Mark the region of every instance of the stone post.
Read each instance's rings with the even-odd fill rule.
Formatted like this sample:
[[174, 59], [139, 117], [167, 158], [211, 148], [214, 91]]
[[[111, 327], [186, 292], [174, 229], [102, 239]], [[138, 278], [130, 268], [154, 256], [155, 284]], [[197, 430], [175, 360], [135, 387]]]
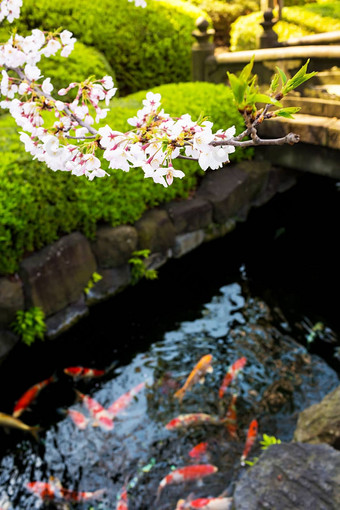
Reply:
[[196, 41], [192, 46], [192, 81], [205, 81], [205, 62], [207, 57], [214, 54], [214, 43], [208, 41], [215, 33], [214, 29], [208, 29], [209, 23], [203, 16], [197, 19], [195, 24], [198, 29], [192, 32], [193, 37], [195, 37]]
[[279, 46], [278, 39], [278, 35], [274, 32], [273, 27], [276, 24], [277, 20], [273, 20], [273, 13], [272, 9], [269, 9], [264, 12], [264, 21], [260, 23], [264, 31], [261, 35], [259, 40], [260, 44], [260, 48], [266, 48], [275, 47]]

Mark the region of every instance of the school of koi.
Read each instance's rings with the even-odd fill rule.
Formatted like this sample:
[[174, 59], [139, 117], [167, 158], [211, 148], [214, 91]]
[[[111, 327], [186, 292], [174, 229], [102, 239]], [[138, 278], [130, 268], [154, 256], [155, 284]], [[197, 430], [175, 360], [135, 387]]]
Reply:
[[[145, 380], [122, 395], [107, 408], [103, 406], [93, 398], [76, 390], [77, 397], [83, 404], [89, 416], [75, 409], [70, 408], [65, 411], [77, 428], [83, 430], [90, 426], [99, 427], [106, 431], [113, 431], [115, 417], [126, 409], [136, 396], [140, 392], [145, 388]], [[170, 431], [185, 427], [199, 426], [203, 424], [216, 425], [225, 425], [231, 437], [237, 439], [237, 421], [236, 406], [237, 394], [233, 392], [226, 416], [222, 418], [203, 413], [182, 414], [172, 419], [164, 428]], [[38, 481], [28, 482], [25, 487], [44, 501], [49, 501], [55, 499], [77, 503], [101, 498], [106, 489], [101, 489], [91, 492], [87, 491], [79, 492], [64, 488], [58, 479], [51, 477], [49, 482]], [[55, 376], [51, 376], [28, 389], [18, 400], [14, 407], [12, 415], [0, 413], [0, 426], [11, 427], [30, 432], [37, 439], [37, 427], [30, 427], [17, 418], [29, 409], [30, 405], [45, 387], [56, 381]], [[159, 483], [156, 500], [158, 501], [164, 488], [170, 485], [199, 480], [204, 477], [212, 475], [218, 471], [217, 467], [207, 463], [201, 463], [181, 467], [170, 472]], [[232, 498], [221, 496], [194, 499], [191, 495], [185, 499], [179, 499], [175, 510], [188, 510], [198, 508], [205, 510], [227, 510], [231, 508]], [[203, 383], [205, 375], [213, 371], [211, 354], [207, 354], [200, 359], [190, 373], [182, 387], [174, 393], [174, 397], [181, 403], [188, 391], [198, 382]], [[243, 357], [234, 362], [228, 369], [221, 384], [218, 394], [220, 399], [224, 397], [227, 389], [236, 378], [248, 361]], [[66, 367], [63, 373], [76, 379], [99, 377], [103, 376], [108, 371], [83, 367]], [[240, 461], [243, 466], [256, 439], [258, 431], [258, 424], [256, 418], [250, 423], [244, 448]], [[130, 483], [125, 483], [117, 497], [116, 510], [128, 510], [128, 491], [139, 481], [136, 475]], [[197, 461], [205, 459], [209, 446], [208, 442], [200, 442], [188, 452], [189, 456]], [[154, 466], [155, 460], [143, 469], [146, 472]]]

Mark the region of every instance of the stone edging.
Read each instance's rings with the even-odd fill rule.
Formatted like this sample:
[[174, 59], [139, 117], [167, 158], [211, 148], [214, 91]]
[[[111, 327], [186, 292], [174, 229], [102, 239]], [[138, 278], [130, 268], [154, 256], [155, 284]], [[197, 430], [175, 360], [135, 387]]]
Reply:
[[[89, 306], [117, 294], [130, 284], [130, 269], [128, 261], [133, 251], [140, 249], [148, 249], [152, 252], [147, 262], [148, 268], [158, 268], [171, 257], [179, 258], [205, 242], [223, 236], [234, 228], [237, 221], [244, 221], [251, 207], [264, 204], [278, 192], [284, 191], [296, 183], [296, 172], [271, 166], [270, 162], [248, 161], [237, 164], [232, 164], [220, 170], [207, 172], [194, 198], [182, 201], [174, 201], [161, 207], [146, 211], [134, 226], [124, 225], [118, 227], [102, 226], [98, 228], [95, 241], [91, 242], [78, 232], [74, 232], [24, 259], [20, 266], [19, 277], [0, 277], [0, 361], [12, 348], [19, 339], [8, 329], [18, 310], [38, 306], [46, 313], [47, 338], [54, 338], [86, 314]], [[95, 270], [103, 277], [85, 297], [84, 290]]]

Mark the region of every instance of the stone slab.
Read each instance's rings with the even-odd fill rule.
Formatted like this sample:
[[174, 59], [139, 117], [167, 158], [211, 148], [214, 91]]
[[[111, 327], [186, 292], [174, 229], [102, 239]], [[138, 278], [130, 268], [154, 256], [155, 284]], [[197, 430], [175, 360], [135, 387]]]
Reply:
[[133, 251], [136, 250], [138, 239], [138, 235], [136, 230], [133, 226], [123, 225], [115, 228], [108, 226], [99, 227], [96, 233], [96, 240], [91, 243], [92, 249], [96, 257], [99, 267], [104, 268], [113, 268], [121, 266], [128, 263], [128, 261]]
[[175, 227], [176, 233], [178, 234], [196, 231], [206, 227], [212, 222], [212, 205], [206, 200], [197, 197], [195, 198], [183, 201], [174, 201], [164, 205]]
[[175, 245], [173, 252], [174, 258], [179, 258], [188, 253], [202, 244], [205, 238], [205, 232], [201, 229], [194, 232], [190, 232], [186, 233], [176, 236], [176, 240]]
[[19, 340], [19, 337], [12, 332], [7, 330], [0, 330], [0, 364], [2, 362], [15, 346]]
[[262, 454], [256, 464], [245, 472], [241, 479], [237, 484], [234, 494], [233, 510], [305, 510], [309, 509], [318, 510], [338, 510], [340, 506], [340, 452], [325, 444], [314, 445], [299, 443], [272, 445]]
[[38, 306], [42, 308], [47, 316], [54, 314], [80, 298], [91, 276], [96, 270], [96, 262], [89, 243], [85, 237], [77, 231], [69, 235], [63, 237], [56, 242], [27, 258], [22, 261], [20, 272], [24, 285], [24, 291], [27, 302], [27, 307]]
[[209, 200], [213, 207], [213, 221], [222, 224], [230, 219], [239, 217], [243, 220], [251, 206], [253, 201], [262, 191], [266, 185], [270, 168], [270, 163], [266, 162], [260, 162], [250, 161], [233, 165], [229, 165], [217, 171], [207, 173], [197, 193], [198, 197]]
[[312, 405], [300, 413], [296, 429], [294, 435], [294, 440], [299, 442], [318, 443], [326, 443], [331, 445], [340, 450], [340, 386], [325, 397], [320, 403]]
[[9, 324], [14, 320], [16, 315], [16, 311], [24, 309], [24, 297], [22, 285], [20, 278], [12, 278], [4, 277], [0, 279], [0, 324], [5, 325]]
[[109, 269], [98, 269], [98, 273], [102, 276], [102, 279], [96, 283], [90, 290], [86, 297], [86, 303], [89, 305], [102, 301], [116, 294], [125, 288], [130, 282], [130, 269], [128, 265], [125, 265], [120, 267]]
[[144, 213], [141, 219], [136, 222], [135, 226], [138, 233], [138, 249], [148, 249], [152, 252], [166, 252], [174, 246], [175, 238], [175, 228], [166, 211], [161, 209], [152, 209]]
[[47, 331], [46, 332], [46, 337], [49, 339], [53, 339], [63, 332], [67, 330], [76, 323], [82, 318], [88, 314], [88, 308], [85, 303], [85, 299], [83, 295], [77, 302], [73, 303], [46, 320]]

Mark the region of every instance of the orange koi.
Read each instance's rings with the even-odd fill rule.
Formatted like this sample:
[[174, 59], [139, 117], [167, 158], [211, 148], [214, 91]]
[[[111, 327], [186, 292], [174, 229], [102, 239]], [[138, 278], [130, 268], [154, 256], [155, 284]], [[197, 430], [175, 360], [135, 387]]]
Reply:
[[218, 497], [216, 498], [201, 498], [194, 500], [190, 501], [189, 505], [187, 508], [191, 509], [212, 510], [227, 510], [231, 509], [232, 499], [233, 498]]
[[79, 396], [95, 421], [93, 426], [97, 426], [97, 425], [106, 430], [112, 430], [114, 427], [114, 423], [110, 415], [106, 409], [94, 399], [89, 396], [82, 393], [76, 390], [77, 395]]
[[229, 433], [233, 438], [237, 438], [237, 421], [236, 404], [237, 396], [235, 393], [233, 396], [226, 415], [227, 423], [227, 429]]
[[219, 470], [217, 467], [210, 464], [197, 464], [177, 469], [171, 472], [162, 479], [159, 485], [157, 493], [157, 497], [158, 499], [162, 490], [165, 486], [170, 485], [197, 480], [215, 473]]
[[14, 407], [13, 414], [12, 412], [13, 417], [18, 418], [28, 407], [31, 403], [37, 396], [41, 390], [49, 384], [55, 381], [55, 376], [52, 376], [36, 384], [30, 388], [21, 396], [17, 402]]
[[199, 459], [205, 456], [207, 452], [208, 444], [208, 442], [202, 442], [198, 444], [189, 451], [189, 455], [190, 457], [195, 459]]
[[190, 390], [192, 386], [198, 382], [204, 383], [204, 375], [213, 371], [211, 364], [213, 356], [209, 354], [202, 357], [195, 366], [185, 382], [182, 388], [175, 392], [174, 397], [179, 399], [180, 403], [182, 401], [186, 391]]
[[84, 430], [87, 426], [89, 422], [89, 419], [85, 417], [82, 413], [74, 409], [68, 409], [66, 412], [70, 417], [73, 422], [80, 430]]
[[244, 465], [244, 462], [250, 451], [256, 439], [258, 431], [258, 423], [256, 419], [254, 419], [250, 424], [248, 431], [245, 445], [243, 453], [241, 457], [241, 465]]
[[99, 377], [103, 376], [106, 372], [106, 370], [96, 369], [92, 368], [88, 368], [80, 366], [74, 366], [70, 367], [64, 368], [64, 373], [75, 378], [86, 378]]
[[222, 398], [227, 388], [232, 381], [236, 378], [239, 373], [244, 367], [247, 361], [246, 357], [242, 357], [235, 361], [229, 368], [223, 380], [219, 390], [219, 397]]
[[128, 496], [126, 488], [124, 486], [119, 495], [119, 498], [117, 503], [116, 510], [128, 510]]
[[100, 499], [105, 491], [105, 489], [100, 489], [92, 492], [86, 491], [80, 492], [63, 488], [62, 486], [60, 489], [60, 493], [62, 498], [67, 501], [74, 502], [83, 502], [95, 499]]
[[124, 410], [125, 410], [127, 406], [131, 403], [132, 399], [145, 387], [145, 382], [142, 382], [121, 396], [108, 407], [107, 410], [110, 416], [113, 418], [118, 414]]
[[204, 423], [215, 424], [219, 424], [220, 420], [210, 415], [203, 413], [192, 413], [190, 414], [180, 415], [169, 422], [164, 426], [168, 430], [172, 430], [180, 428], [185, 427], [200, 425]]

